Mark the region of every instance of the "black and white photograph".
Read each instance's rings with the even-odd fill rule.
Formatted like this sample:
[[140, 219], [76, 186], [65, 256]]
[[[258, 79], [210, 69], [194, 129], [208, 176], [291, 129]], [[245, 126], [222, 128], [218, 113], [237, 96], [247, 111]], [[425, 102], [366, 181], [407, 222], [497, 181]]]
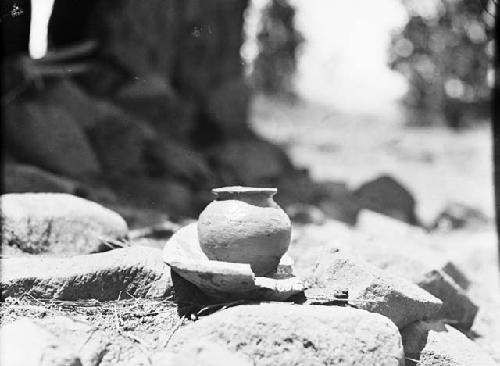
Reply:
[[500, 121], [498, 31], [498, 0], [0, 0], [1, 56], [1, 135], [0, 366], [500, 366]]

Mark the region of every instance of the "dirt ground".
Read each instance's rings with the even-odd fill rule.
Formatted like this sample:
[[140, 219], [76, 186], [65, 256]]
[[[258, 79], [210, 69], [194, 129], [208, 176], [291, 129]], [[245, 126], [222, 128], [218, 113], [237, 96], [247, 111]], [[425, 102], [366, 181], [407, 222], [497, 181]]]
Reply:
[[401, 118], [351, 115], [342, 115], [324, 106], [301, 102], [293, 106], [285, 102], [258, 97], [253, 102], [253, 126], [260, 134], [287, 148], [294, 162], [309, 169], [313, 177], [320, 180], [335, 180], [344, 181], [352, 188], [382, 173], [389, 173], [406, 185], [415, 196], [418, 203], [418, 213], [424, 223], [430, 223], [448, 202], [454, 202], [466, 204], [478, 209], [490, 219], [489, 224], [480, 228], [471, 228], [432, 234], [440, 250], [457, 263], [471, 279], [470, 297], [481, 307], [470, 335], [500, 363], [500, 272], [498, 266], [497, 241], [492, 219], [494, 210], [491, 156], [491, 134], [487, 126], [458, 133], [439, 127], [411, 128], [403, 124]]

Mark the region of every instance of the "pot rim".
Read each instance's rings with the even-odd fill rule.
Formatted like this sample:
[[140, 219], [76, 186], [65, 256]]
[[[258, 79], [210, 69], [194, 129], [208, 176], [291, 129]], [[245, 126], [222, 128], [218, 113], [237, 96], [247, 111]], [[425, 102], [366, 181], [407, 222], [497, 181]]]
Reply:
[[268, 195], [272, 196], [276, 194], [278, 190], [277, 188], [273, 188], [269, 187], [266, 188], [256, 187], [232, 186], [222, 187], [212, 189], [212, 193], [217, 197], [225, 195], [239, 194], [260, 195]]

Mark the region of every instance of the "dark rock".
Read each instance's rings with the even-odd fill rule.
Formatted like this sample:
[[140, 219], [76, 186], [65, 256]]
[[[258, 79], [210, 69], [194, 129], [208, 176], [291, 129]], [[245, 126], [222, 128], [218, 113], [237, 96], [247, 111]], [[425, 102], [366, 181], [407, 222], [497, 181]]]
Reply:
[[91, 143], [96, 152], [106, 174], [113, 177], [122, 176], [127, 173], [137, 173], [144, 170], [143, 163], [143, 157], [145, 146], [154, 136], [154, 132], [147, 123], [130, 116], [119, 108], [107, 102], [100, 102], [100, 114], [97, 121], [88, 131]]
[[1, 259], [2, 272], [1, 285], [3, 298], [10, 297], [18, 297], [28, 292], [36, 298], [65, 300], [94, 299], [101, 301], [113, 300], [133, 297], [146, 298], [160, 298], [165, 296], [170, 292], [172, 285], [169, 269], [163, 262], [160, 249], [138, 246], [128, 248], [116, 249], [108, 252], [64, 258], [46, 257], [29, 257]]
[[156, 139], [146, 146], [144, 158], [148, 175], [154, 177], [165, 177], [184, 181], [195, 187], [207, 190], [214, 185], [215, 178], [202, 154], [189, 147], [188, 145], [182, 144], [171, 139]]
[[353, 226], [356, 222], [359, 211], [359, 206], [356, 198], [344, 182], [330, 181], [316, 183], [316, 201], [321, 209], [329, 218], [347, 223]]
[[329, 289], [347, 288], [349, 292], [349, 300], [358, 308], [381, 314], [388, 317], [400, 328], [414, 321], [431, 318], [437, 314], [442, 305], [441, 301], [412, 283], [402, 278], [381, 271], [369, 264], [352, 258], [333, 249], [320, 258], [314, 272], [315, 281], [312, 287], [324, 288]]
[[131, 178], [125, 181], [118, 182], [117, 193], [121, 199], [142, 209], [161, 211], [165, 214], [175, 217], [184, 216], [192, 216], [196, 214], [193, 209], [193, 194], [187, 186], [178, 181], [166, 178], [165, 179], [141, 178]]
[[201, 339], [226, 345], [230, 349], [248, 357], [258, 366], [269, 365], [331, 365], [335, 364], [364, 365], [404, 365], [404, 355], [398, 330], [387, 318], [360, 310], [335, 306], [275, 304], [243, 305], [220, 311], [193, 324], [179, 330], [171, 340], [172, 350], [180, 349], [183, 345], [195, 339]]
[[248, 117], [250, 97], [250, 91], [243, 78], [236, 78], [224, 82], [216, 87], [210, 94], [207, 103], [208, 114], [213, 122], [223, 130], [230, 133], [230, 131], [240, 129], [242, 125], [246, 125]]
[[186, 138], [192, 133], [195, 126], [196, 108], [193, 103], [180, 97], [168, 83], [165, 77], [156, 76], [142, 77], [127, 84], [119, 91], [115, 97], [116, 102], [126, 111], [140, 118], [145, 119], [152, 123], [155, 128], [162, 133], [181, 138]]
[[239, 140], [235, 139], [228, 141], [217, 147], [211, 152], [211, 156], [218, 172], [221, 176], [223, 182], [227, 185], [258, 185], [271, 184], [277, 181], [282, 176], [293, 169], [290, 161], [285, 152], [278, 147], [264, 140], [250, 139]]
[[87, 189], [77, 181], [54, 174], [34, 166], [14, 163], [15, 164], [5, 164], [3, 172], [3, 193], [45, 192], [64, 193], [79, 195], [87, 195]]
[[127, 224], [120, 215], [96, 203], [72, 195], [55, 193], [26, 193], [22, 194], [6, 194], [1, 196], [2, 246], [14, 246], [30, 253], [49, 253], [63, 255], [69, 255], [101, 251], [105, 247], [106, 241], [111, 241], [124, 237], [127, 232]]
[[101, 109], [95, 98], [88, 95], [77, 85], [69, 80], [65, 79], [53, 83], [43, 92], [42, 100], [48, 103], [51, 103], [65, 109], [72, 118], [79, 123], [80, 126], [86, 129], [94, 125], [101, 114]]
[[24, 103], [10, 104], [5, 110], [5, 132], [10, 151], [21, 160], [44, 168], [51, 171], [72, 177], [87, 177], [97, 175], [100, 171], [100, 166], [83, 130], [77, 120], [63, 107], [41, 102], [28, 101]]
[[[418, 365], [427, 366], [493, 366], [497, 365], [491, 357], [477, 345], [461, 333], [443, 322], [439, 321], [426, 322], [421, 321], [410, 325], [401, 331], [405, 353], [409, 359], [418, 360]], [[415, 365], [414, 362], [409, 365]]]
[[359, 207], [383, 214], [414, 225], [419, 223], [416, 212], [416, 202], [412, 194], [399, 182], [390, 176], [384, 175], [363, 184], [353, 192], [358, 200]]

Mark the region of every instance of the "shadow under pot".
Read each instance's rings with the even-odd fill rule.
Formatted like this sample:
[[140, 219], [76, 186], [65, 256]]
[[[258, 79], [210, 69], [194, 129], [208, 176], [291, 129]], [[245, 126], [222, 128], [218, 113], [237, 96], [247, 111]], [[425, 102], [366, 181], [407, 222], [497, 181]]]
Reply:
[[215, 200], [210, 203], [199, 216], [198, 225], [198, 237], [202, 249], [209, 259], [235, 263], [249, 263], [256, 276], [264, 276], [275, 271], [283, 254], [288, 250], [291, 236], [291, 222], [287, 215], [272, 198], [277, 192], [277, 188], [225, 187], [213, 189]]

